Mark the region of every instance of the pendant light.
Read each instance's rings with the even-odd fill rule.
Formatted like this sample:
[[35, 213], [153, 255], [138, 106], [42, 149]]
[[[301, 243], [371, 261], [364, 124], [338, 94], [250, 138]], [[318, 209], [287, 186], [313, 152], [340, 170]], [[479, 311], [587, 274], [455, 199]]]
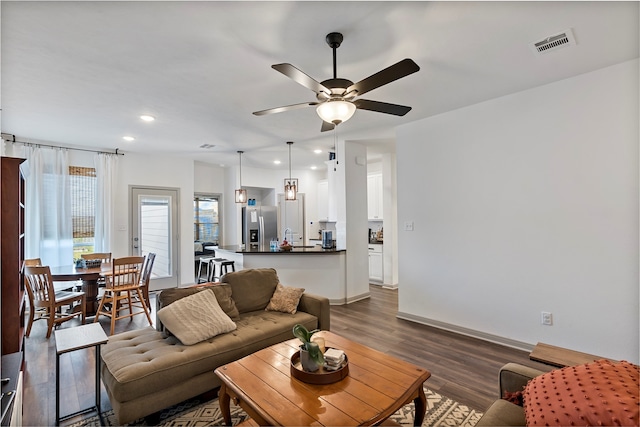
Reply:
[[237, 151], [239, 155], [239, 174], [240, 182], [239, 189], [235, 189], [235, 202], [238, 203], [246, 203], [247, 199], [247, 193], [246, 189], [243, 189], [242, 186], [241, 176], [242, 170], [242, 164], [241, 162], [243, 151]]
[[285, 200], [296, 200], [297, 190], [297, 180], [293, 180], [291, 177], [291, 145], [294, 143], [291, 141], [287, 142], [289, 149], [289, 179], [285, 181], [285, 185], [284, 189], [285, 195]]

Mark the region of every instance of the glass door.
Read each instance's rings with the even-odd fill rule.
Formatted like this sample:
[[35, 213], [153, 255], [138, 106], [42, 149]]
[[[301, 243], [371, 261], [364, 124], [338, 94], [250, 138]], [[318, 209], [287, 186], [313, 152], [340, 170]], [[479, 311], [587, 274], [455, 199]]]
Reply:
[[151, 277], [149, 291], [178, 287], [178, 238], [179, 234], [178, 211], [178, 190], [174, 189], [139, 187], [131, 187], [131, 234], [130, 238], [132, 255], [144, 256], [151, 252], [156, 254]]

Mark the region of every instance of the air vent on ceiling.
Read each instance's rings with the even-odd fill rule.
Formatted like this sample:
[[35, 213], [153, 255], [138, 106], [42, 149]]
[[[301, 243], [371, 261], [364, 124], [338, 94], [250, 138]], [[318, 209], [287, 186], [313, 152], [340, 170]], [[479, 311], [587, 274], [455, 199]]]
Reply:
[[216, 145], [209, 144], [205, 144], [207, 143], [203, 144], [198, 148], [209, 149], [216, 147], [214, 146]]
[[560, 33], [550, 36], [546, 37], [546, 38], [537, 42], [531, 43], [531, 46], [535, 53], [540, 54], [547, 53], [564, 47], [577, 45], [576, 44], [571, 28]]

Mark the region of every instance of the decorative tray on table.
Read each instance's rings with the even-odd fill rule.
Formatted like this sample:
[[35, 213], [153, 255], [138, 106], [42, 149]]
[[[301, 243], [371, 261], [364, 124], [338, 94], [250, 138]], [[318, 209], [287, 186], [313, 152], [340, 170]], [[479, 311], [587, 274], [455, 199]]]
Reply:
[[291, 357], [291, 363], [290, 372], [292, 376], [303, 382], [311, 384], [317, 384], [321, 385], [334, 383], [339, 381], [349, 375], [349, 368], [348, 359], [345, 354], [345, 358], [338, 369], [332, 370], [327, 369], [323, 366], [320, 366], [318, 370], [314, 372], [310, 372], [303, 370], [300, 359], [300, 352], [296, 351]]

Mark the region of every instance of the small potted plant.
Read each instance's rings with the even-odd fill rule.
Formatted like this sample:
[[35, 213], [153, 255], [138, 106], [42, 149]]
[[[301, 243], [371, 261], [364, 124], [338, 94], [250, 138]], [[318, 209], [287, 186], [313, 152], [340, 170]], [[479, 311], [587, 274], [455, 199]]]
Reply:
[[324, 356], [317, 342], [311, 342], [312, 335], [320, 330], [317, 329], [310, 331], [304, 326], [300, 324], [296, 324], [293, 328], [293, 335], [301, 340], [302, 344], [300, 347], [300, 358], [301, 364], [304, 370], [310, 372], [316, 372], [324, 363]]

